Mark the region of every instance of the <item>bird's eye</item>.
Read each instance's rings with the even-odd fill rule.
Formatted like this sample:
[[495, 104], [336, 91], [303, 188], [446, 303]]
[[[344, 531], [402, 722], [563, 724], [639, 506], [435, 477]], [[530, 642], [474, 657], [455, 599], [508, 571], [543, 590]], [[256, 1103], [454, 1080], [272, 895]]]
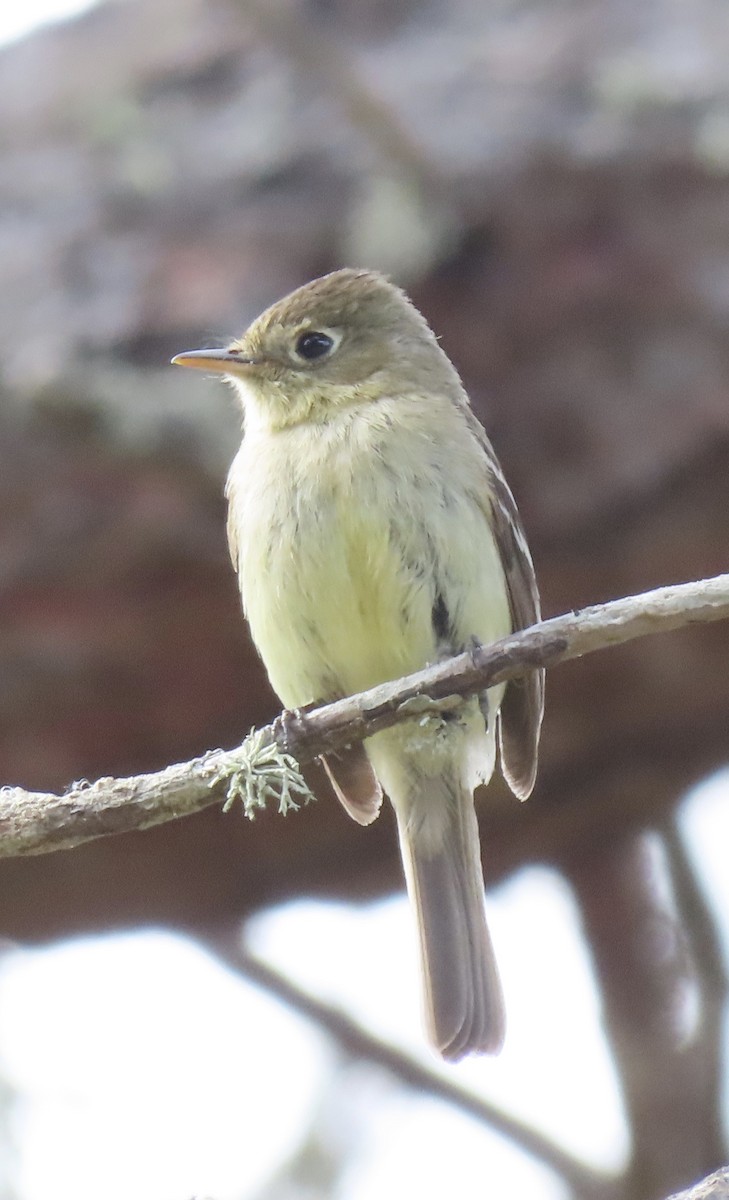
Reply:
[[322, 358], [334, 348], [334, 339], [328, 334], [318, 331], [306, 331], [299, 336], [295, 344], [295, 350], [298, 356], [308, 361]]

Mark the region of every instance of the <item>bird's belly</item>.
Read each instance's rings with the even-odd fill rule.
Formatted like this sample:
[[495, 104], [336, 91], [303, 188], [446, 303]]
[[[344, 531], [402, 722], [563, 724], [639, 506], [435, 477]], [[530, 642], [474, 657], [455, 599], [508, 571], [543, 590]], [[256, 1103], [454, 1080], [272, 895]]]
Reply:
[[422, 442], [398, 443], [397, 466], [382, 454], [362, 452], [353, 430], [345, 443], [328, 444], [323, 436], [312, 442], [301, 434], [287, 438], [285, 461], [277, 441], [244, 445], [235, 472], [246, 484], [230, 491], [232, 525], [237, 529], [239, 584], [251, 632], [277, 694], [288, 708], [352, 693], [419, 669], [436, 658], [445, 645], [455, 648], [475, 637], [485, 643], [509, 632], [511, 625], [506, 587], [498, 553], [483, 509], [460, 482], [458, 470], [435, 472], [420, 460]]
[[388, 522], [376, 513], [328, 512], [320, 508], [301, 514], [295, 524], [278, 524], [276, 536], [269, 543], [265, 561], [242, 582], [244, 602], [252, 633], [275, 689], [286, 706], [298, 706], [315, 700], [350, 694], [417, 669], [434, 656], [435, 647], [431, 616], [431, 591], [425, 579], [413, 574], [388, 536]]

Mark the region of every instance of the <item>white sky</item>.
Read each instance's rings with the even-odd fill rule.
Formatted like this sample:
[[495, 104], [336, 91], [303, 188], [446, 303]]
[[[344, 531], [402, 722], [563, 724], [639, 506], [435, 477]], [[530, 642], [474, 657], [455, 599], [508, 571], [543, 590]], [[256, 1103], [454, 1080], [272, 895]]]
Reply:
[[93, 6], [96, 0], [23, 0], [23, 4], [11, 0], [5, 0], [0, 5], [0, 44], [16, 38], [47, 22], [59, 20], [75, 15]]

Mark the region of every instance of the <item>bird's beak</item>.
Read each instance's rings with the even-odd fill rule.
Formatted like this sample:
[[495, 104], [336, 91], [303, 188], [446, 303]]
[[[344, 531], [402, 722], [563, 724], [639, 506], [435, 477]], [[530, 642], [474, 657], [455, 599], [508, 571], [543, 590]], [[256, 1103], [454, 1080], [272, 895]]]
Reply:
[[225, 349], [202, 349], [184, 352], [174, 357], [171, 361], [173, 365], [221, 373], [232, 373], [235, 367], [254, 365], [257, 360], [244, 356], [235, 350]]

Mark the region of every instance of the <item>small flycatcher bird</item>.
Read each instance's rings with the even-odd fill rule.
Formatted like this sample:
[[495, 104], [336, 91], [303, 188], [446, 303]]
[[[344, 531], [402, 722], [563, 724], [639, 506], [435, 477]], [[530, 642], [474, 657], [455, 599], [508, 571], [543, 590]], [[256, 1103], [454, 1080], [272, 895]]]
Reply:
[[[251, 633], [278, 696], [288, 709], [342, 697], [409, 673], [476, 643], [488, 643], [539, 620], [539, 601], [533, 566], [515, 505], [487, 436], [473, 414], [458, 375], [422, 315], [399, 288], [377, 273], [346, 268], [312, 281], [270, 307], [227, 349], [196, 350], [178, 355], [172, 362], [226, 375], [239, 393], [244, 415], [244, 437], [227, 482], [229, 544]], [[493, 775], [498, 731], [501, 769], [515, 796], [526, 799], [534, 784], [543, 702], [543, 673], [538, 672], [467, 701], [453, 713], [399, 724], [325, 761], [335, 792], [349, 815], [365, 826], [377, 817], [384, 789], [395, 809], [407, 885], [417, 918], [428, 1031], [434, 1047], [448, 1060], [501, 1049], [504, 1033], [503, 999], [484, 912], [483, 878], [473, 791]]]

